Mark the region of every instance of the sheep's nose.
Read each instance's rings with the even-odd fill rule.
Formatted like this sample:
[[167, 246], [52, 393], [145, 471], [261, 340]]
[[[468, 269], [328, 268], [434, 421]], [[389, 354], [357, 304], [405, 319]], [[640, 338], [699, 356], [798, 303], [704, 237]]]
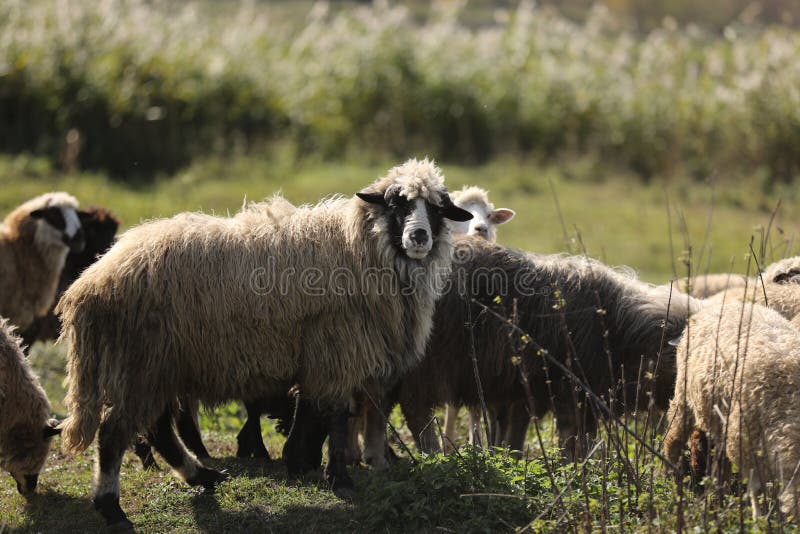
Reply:
[[413, 242], [419, 245], [426, 244], [428, 240], [428, 232], [424, 229], [417, 229], [412, 233], [411, 238]]
[[479, 235], [484, 236], [488, 235], [488, 227], [484, 225], [479, 225], [474, 228], [475, 233]]

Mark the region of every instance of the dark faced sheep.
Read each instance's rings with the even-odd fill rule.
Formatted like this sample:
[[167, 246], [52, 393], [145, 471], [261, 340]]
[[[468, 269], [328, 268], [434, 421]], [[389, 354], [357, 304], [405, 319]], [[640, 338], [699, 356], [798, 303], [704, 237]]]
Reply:
[[[423, 451], [438, 450], [438, 441], [430, 423], [434, 408], [448, 402], [458, 405], [479, 405], [480, 401], [470, 355], [473, 343], [486, 405], [526, 404], [526, 393], [519, 378], [525, 369], [537, 417], [553, 409], [561, 442], [569, 458], [587, 451], [578, 436], [593, 435], [597, 422], [582, 394], [575, 395], [575, 383], [540, 355], [543, 350], [566, 365], [597, 394], [608, 397], [611, 390], [618, 409], [636, 409], [634, 402], [638, 397], [640, 407], [647, 407], [650, 402], [664, 411], [667, 407], [675, 373], [674, 348], [662, 345], [662, 340], [677, 336], [682, 330], [690, 308], [696, 304], [676, 292], [670, 301], [669, 289], [651, 287], [594, 260], [578, 257], [528, 255], [470, 238], [457, 240], [457, 257], [460, 246], [466, 250], [465, 261], [454, 264], [454, 277], [463, 277], [463, 283], [456, 280], [437, 305], [434, 330], [425, 360], [403, 379], [396, 394], [411, 429]], [[513, 321], [530, 337], [523, 339], [504, 322], [484, 310], [484, 306]], [[525, 432], [516, 427], [516, 435], [505, 437], [513, 449], [521, 450]], [[639, 376], [653, 376], [652, 381], [639, 384]]]
[[330, 432], [331, 454], [327, 475], [333, 487], [352, 487], [344, 465], [347, 398], [368, 383], [387, 381], [411, 368], [422, 358], [431, 328], [434, 306], [450, 270], [452, 245], [445, 219], [467, 220], [471, 215], [452, 204], [439, 169], [428, 161], [409, 160], [352, 198], [329, 199], [314, 206], [296, 208], [290, 216], [273, 220], [268, 214], [271, 203], [251, 205], [230, 219], [193, 213], [150, 222], [130, 230], [67, 290], [56, 309], [63, 321], [62, 339], [68, 343], [68, 417], [64, 424], [64, 450], [74, 453], [86, 449], [99, 431], [94, 503], [109, 524], [130, 524], [119, 504], [119, 471], [124, 450], [141, 432], [184, 481], [212, 488], [223, 476], [197, 462], [174, 433], [172, 409], [178, 397], [213, 405], [233, 399], [250, 399], [282, 395], [296, 382], [306, 398], [332, 408]]
[[0, 314], [21, 330], [27, 329], [37, 317], [44, 317], [53, 305], [65, 259], [70, 251], [81, 251], [84, 245], [84, 236], [76, 210], [79, 203], [71, 196], [62, 192], [44, 194], [26, 202], [10, 213], [0, 225]]
[[100, 208], [91, 208], [77, 212], [85, 237], [85, 247], [81, 250], [70, 251], [66, 258], [57, 289], [54, 304], [47, 315], [37, 318], [21, 335], [24, 346], [30, 346], [36, 341], [44, 341], [55, 340], [59, 335], [61, 326], [60, 321], [53, 311], [55, 304], [63, 293], [79, 276], [87, 267], [96, 261], [98, 257], [107, 251], [112, 245], [119, 226], [119, 220], [108, 211]]
[[30, 494], [35, 490], [40, 472], [47, 457], [52, 436], [59, 432], [56, 428], [57, 422], [49, 419], [50, 405], [45, 393], [32, 371], [23, 353], [20, 340], [14, 333], [13, 329], [6, 320], [0, 318], [0, 467], [10, 473], [16, 481], [18, 491], [23, 494]]

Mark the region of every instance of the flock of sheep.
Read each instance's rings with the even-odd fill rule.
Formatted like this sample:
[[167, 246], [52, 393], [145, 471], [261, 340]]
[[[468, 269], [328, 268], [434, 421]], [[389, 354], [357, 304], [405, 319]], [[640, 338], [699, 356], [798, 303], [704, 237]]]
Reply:
[[[21, 494], [33, 493], [53, 436], [61, 433], [63, 450], [76, 455], [98, 439], [92, 503], [110, 525], [131, 525], [119, 502], [120, 466], [125, 450], [133, 446], [146, 465], [153, 465], [153, 448], [186, 483], [211, 489], [227, 475], [202, 464], [207, 455], [197, 423], [197, 407], [242, 399], [249, 417], [238, 437], [238, 456], [268, 457], [258, 421], [263, 413], [281, 420], [278, 428], [288, 435], [282, 454], [291, 475], [321, 467], [323, 441], [328, 438], [327, 482], [341, 496], [353, 492], [346, 464], [362, 460], [376, 468], [386, 467], [392, 452], [386, 441], [386, 415], [398, 403], [421, 452], [453, 448], [457, 409], [470, 409], [470, 439], [480, 442], [480, 428], [486, 428], [488, 443], [522, 451], [530, 419], [552, 411], [565, 461], [587, 456], [601, 419], [635, 411], [667, 412], [664, 454], [674, 468], [691, 442], [692, 469], [703, 469], [712, 450], [736, 466], [747, 482], [755, 516], [763, 512], [760, 498], [768, 482], [779, 482], [782, 512], [797, 515], [800, 490], [800, 322], [800, 259], [790, 258], [773, 264], [757, 277], [702, 276], [681, 287], [647, 285], [630, 273], [587, 258], [528, 254], [496, 244], [496, 226], [512, 220], [514, 211], [494, 208], [484, 190], [473, 187], [449, 194], [440, 169], [427, 160], [408, 160], [352, 197], [334, 197], [309, 206], [295, 206], [280, 197], [246, 205], [231, 218], [189, 213], [140, 224], [115, 239], [118, 221], [105, 210], [79, 211], [76, 199], [64, 193], [47, 193], [16, 208], [0, 226], [0, 466], [11, 473]], [[23, 352], [36, 339], [52, 339], [59, 334], [67, 349], [67, 419], [51, 420], [49, 403]], [[448, 406], [443, 433], [434, 420], [434, 408]]]

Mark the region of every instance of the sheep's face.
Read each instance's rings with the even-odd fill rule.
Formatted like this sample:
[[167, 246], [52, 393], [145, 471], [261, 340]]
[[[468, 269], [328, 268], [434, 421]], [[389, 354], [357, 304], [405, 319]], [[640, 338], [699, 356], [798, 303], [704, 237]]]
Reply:
[[46, 208], [36, 210], [31, 213], [31, 217], [39, 222], [36, 234], [37, 242], [49, 244], [57, 244], [68, 247], [71, 252], [81, 252], [85, 245], [85, 236], [76, 210], [70, 206], [51, 206]]
[[451, 230], [457, 234], [462, 234], [471, 235], [483, 238], [491, 242], [496, 242], [496, 226], [509, 222], [516, 215], [513, 210], [502, 208], [495, 209], [491, 206], [481, 201], [474, 201], [462, 204], [457, 197], [454, 202], [456, 206], [460, 207], [472, 214], [472, 219], [468, 221], [450, 223]]
[[366, 202], [381, 205], [385, 210], [385, 216], [388, 220], [388, 228], [393, 245], [399, 249], [411, 259], [422, 260], [430, 253], [444, 226], [444, 218], [456, 221], [467, 221], [473, 217], [470, 213], [454, 205], [445, 191], [439, 195], [440, 205], [420, 196], [410, 196], [399, 186], [393, 184], [382, 194], [362, 191], [356, 195]]
[[14, 479], [20, 494], [27, 495], [34, 493], [38, 483], [38, 477], [48, 455], [52, 437], [60, 432], [57, 421], [49, 420], [44, 428], [25, 426], [19, 426], [11, 429], [9, 433], [9, 442], [3, 452], [2, 467], [8, 470]]

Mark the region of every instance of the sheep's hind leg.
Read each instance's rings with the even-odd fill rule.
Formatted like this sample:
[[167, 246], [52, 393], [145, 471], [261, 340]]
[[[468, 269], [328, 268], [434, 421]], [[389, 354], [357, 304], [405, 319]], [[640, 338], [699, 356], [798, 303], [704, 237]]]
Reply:
[[136, 440], [133, 447], [134, 453], [140, 460], [144, 469], [147, 470], [158, 470], [159, 467], [153, 455], [152, 447], [143, 436], [137, 436]]
[[94, 483], [93, 502], [95, 508], [104, 518], [109, 526], [128, 528], [133, 526], [120, 506], [119, 501], [119, 487], [120, 469], [124, 453], [132, 438], [124, 429], [117, 416], [116, 410], [112, 406], [105, 415], [99, 427], [97, 466]]
[[270, 458], [269, 453], [264, 445], [261, 432], [260, 418], [262, 414], [262, 407], [259, 401], [244, 403], [247, 411], [247, 419], [237, 437], [238, 448], [237, 449], [237, 457], [244, 458], [254, 457], [269, 460]]
[[209, 492], [213, 491], [216, 484], [227, 478], [225, 473], [205, 467], [188, 451], [176, 435], [172, 427], [172, 414], [168, 409], [163, 412], [148, 435], [148, 440], [154, 446], [156, 450], [181, 478], [189, 484], [194, 486], [201, 485]]
[[190, 450], [200, 459], [209, 459], [210, 455], [204, 445], [199, 428], [198, 418], [199, 403], [195, 401], [187, 401], [183, 398], [180, 403], [181, 404], [176, 419], [176, 425], [179, 436], [189, 450]]
[[329, 455], [328, 464], [325, 470], [325, 478], [336, 495], [344, 499], [352, 498], [354, 494], [354, 484], [347, 472], [346, 452], [347, 444], [347, 426], [349, 411], [346, 406], [333, 408], [329, 416]]

